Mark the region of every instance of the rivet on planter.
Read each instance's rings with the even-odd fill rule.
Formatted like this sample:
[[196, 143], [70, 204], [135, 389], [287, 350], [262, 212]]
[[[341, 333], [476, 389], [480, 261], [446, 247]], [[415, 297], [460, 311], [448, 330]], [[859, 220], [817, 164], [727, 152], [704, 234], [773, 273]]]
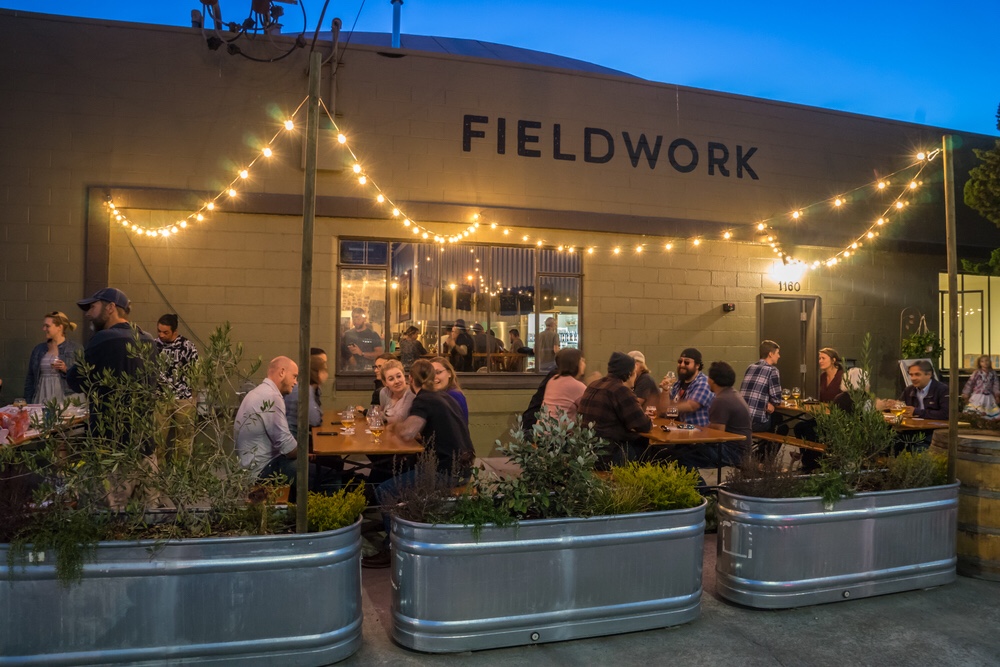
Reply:
[[530, 636], [531, 640], [531, 641], [536, 642], [539, 640], [540, 636], [541, 635], [537, 632], [532, 632]]
[[843, 593], [843, 597], [845, 598], [849, 598], [850, 596], [850, 591], [844, 591]]

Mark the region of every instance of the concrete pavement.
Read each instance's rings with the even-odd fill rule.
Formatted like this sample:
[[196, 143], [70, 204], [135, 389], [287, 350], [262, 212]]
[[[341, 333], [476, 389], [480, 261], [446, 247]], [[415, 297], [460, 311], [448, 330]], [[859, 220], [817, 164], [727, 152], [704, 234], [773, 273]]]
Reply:
[[[705, 540], [704, 587], [701, 618], [691, 623], [673, 628], [597, 638], [449, 655], [422, 654], [402, 648], [392, 643], [389, 570], [363, 570], [364, 646], [342, 666], [376, 665], [530, 665], [537, 667], [574, 665], [671, 664], [695, 667], [705, 665], [772, 666], [819, 666], [870, 665], [878, 667], [939, 665], [970, 666], [1000, 665], [1000, 583], [961, 577], [950, 586], [790, 610], [764, 611], [733, 606], [716, 597], [714, 576], [716, 536], [708, 533]], [[482, 594], [470, 589], [469, 595]]]

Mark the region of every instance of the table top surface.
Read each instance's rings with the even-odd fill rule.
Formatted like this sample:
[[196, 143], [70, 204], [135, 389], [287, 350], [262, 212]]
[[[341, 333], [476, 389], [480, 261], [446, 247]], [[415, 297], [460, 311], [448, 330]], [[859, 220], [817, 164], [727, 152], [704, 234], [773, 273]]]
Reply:
[[[680, 422], [656, 416], [653, 420], [653, 428], [650, 432], [641, 434], [649, 439], [651, 445], [690, 444], [705, 444], [710, 443], [743, 441], [747, 438], [743, 435], [731, 433], [706, 427], [695, 427], [691, 429], [680, 429], [673, 426]], [[670, 429], [665, 431], [660, 427], [666, 426]]]
[[423, 445], [415, 441], [403, 441], [387, 432], [383, 436], [379, 444], [375, 445], [374, 436], [367, 429], [366, 421], [361, 414], [354, 425], [354, 434], [344, 433], [341, 427], [340, 414], [332, 410], [324, 413], [321, 425], [317, 427], [312, 427], [313, 445], [312, 451], [316, 454], [345, 456], [356, 455], [377, 455], [416, 454], [424, 451]]

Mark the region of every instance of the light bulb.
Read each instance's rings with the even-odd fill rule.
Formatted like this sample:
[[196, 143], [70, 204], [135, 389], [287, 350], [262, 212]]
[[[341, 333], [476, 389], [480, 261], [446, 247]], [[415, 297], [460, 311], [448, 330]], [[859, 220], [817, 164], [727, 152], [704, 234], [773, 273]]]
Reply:
[[385, 199], [384, 195], [380, 194], [376, 197], [377, 202], [380, 203], [384, 203]]
[[728, 231], [727, 231], [723, 234], [723, 238], [727, 240], [731, 239], [732, 235], [732, 233]]
[[497, 223], [493, 222], [490, 226], [491, 229], [496, 229], [497, 227]]
[[615, 247], [613, 250], [613, 254], [615, 255], [619, 255], [620, 253], [620, 249], [619, 247]]
[[869, 231], [867, 234], [867, 238], [869, 239], [873, 239], [875, 235], [874, 234], [873, 232]]
[[522, 237], [522, 241], [528, 241], [529, 238], [528, 235], [523, 235]]
[[671, 243], [666, 243], [665, 246], [665, 250], [669, 251], [672, 250], [673, 246], [673, 244]]
[[187, 222], [185, 221], [181, 221], [180, 220], [179, 225], [182, 228], [186, 228], [187, 224]]
[[918, 160], [922, 161], [926, 159], [926, 155], [923, 151], [919, 152], [918, 151], [917, 156], [916, 156]]
[[355, 163], [352, 168], [354, 173], [359, 174], [362, 170], [361, 165], [357, 163]]
[[215, 203], [213, 202], [208, 202], [206, 205], [207, 210], [212, 211], [215, 207]]
[[231, 188], [228, 190], [228, 194], [230, 197], [234, 197], [237, 195], [237, 191], [235, 189]]
[[239, 172], [239, 174], [240, 178], [244, 179], [248, 179], [249, 174], [248, 170], [244, 169]]
[[200, 222], [204, 220], [204, 216], [202, 214], [198, 213], [196, 216], [196, 220]]
[[801, 216], [801, 212], [799, 211], [794, 211], [791, 215], [791, 216], [793, 219], [797, 219]]
[[909, 188], [911, 189], [915, 189], [919, 186], [918, 185], [916, 181], [911, 181], [909, 185]]
[[766, 225], [762, 222], [760, 223], [758, 223], [757, 228], [758, 231], [764, 231], [764, 230], [766, 227]]
[[834, 204], [836, 207], [840, 207], [844, 202], [844, 200], [839, 197], [835, 199]]
[[698, 246], [700, 245], [701, 241], [701, 240], [696, 238], [696, 239], [693, 240], [693, 245]]
[[587, 253], [591, 255], [594, 253], [594, 248], [592, 247], [590, 248], [588, 248]]
[[360, 176], [358, 180], [361, 185], [365, 185], [367, 182], [367, 177], [363, 175], [361, 176]]
[[337, 141], [341, 144], [345, 144], [347, 140], [346, 136], [342, 133], [339, 133], [337, 137]]
[[294, 128], [294, 122], [290, 119], [289, 119], [284, 122], [284, 128], [287, 130], [293, 130]]
[[401, 215], [400, 214], [400, 210], [399, 212], [398, 208], [393, 208], [392, 213], [393, 217]]
[[878, 182], [877, 186], [879, 190], [884, 190], [887, 186], [886, 182], [882, 181]]
[[895, 205], [895, 206], [897, 209], [901, 209], [904, 207], [904, 203], [901, 201], [897, 201]]
[[880, 226], [884, 224], [885, 224], [886, 220], [885, 219], [880, 217], [877, 221], [876, 224]]
[[540, 239], [536, 244], [537, 247], [542, 247], [543, 243]]
[[272, 149], [270, 147], [266, 147], [262, 150], [262, 154], [266, 157], [272, 157], [273, 153]]

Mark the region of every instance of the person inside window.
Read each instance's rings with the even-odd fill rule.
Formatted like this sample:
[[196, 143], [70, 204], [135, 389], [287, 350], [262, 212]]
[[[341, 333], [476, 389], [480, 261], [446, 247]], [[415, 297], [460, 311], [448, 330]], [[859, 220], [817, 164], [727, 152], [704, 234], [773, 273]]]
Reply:
[[344, 333], [341, 348], [341, 366], [344, 370], [363, 371], [371, 369], [375, 359], [384, 353], [383, 341], [368, 322], [365, 310], [360, 307], [354, 307], [352, 311], [352, 327]]

